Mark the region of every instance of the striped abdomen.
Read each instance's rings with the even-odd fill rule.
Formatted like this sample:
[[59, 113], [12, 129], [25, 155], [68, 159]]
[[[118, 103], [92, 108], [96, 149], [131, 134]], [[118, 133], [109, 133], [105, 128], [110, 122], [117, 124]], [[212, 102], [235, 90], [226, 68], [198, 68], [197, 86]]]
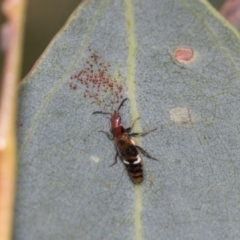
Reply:
[[[143, 179], [142, 162], [142, 160], [140, 160], [140, 163], [134, 164], [135, 163], [131, 163], [127, 160], [124, 160], [124, 165], [125, 163], [126, 168], [131, 179], [134, 183], [141, 183]], [[130, 164], [126, 164], [127, 161]], [[139, 158], [140, 158], [139, 154], [138, 157]]]
[[[125, 139], [124, 143], [120, 141], [124, 140], [123, 139], [119, 139], [117, 147], [120, 154], [125, 165], [129, 175], [131, 179], [134, 183], [141, 183], [143, 179], [142, 162], [142, 160], [138, 151], [133, 140], [128, 138], [127, 140]], [[121, 146], [121, 147], [119, 146], [120, 144]]]

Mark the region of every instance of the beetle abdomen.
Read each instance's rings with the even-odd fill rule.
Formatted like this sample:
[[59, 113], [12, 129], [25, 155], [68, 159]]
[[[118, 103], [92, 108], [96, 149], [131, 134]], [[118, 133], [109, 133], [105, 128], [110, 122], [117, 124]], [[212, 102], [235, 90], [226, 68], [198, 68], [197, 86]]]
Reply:
[[[124, 160], [124, 163], [128, 172], [129, 176], [134, 183], [141, 183], [143, 179], [142, 163], [142, 159], [141, 161], [139, 154], [138, 157], [134, 162], [131, 160], [132, 161]], [[140, 159], [140, 162], [138, 162], [138, 159]], [[126, 164], [127, 161], [130, 164]], [[137, 162], [139, 163], [136, 163]]]

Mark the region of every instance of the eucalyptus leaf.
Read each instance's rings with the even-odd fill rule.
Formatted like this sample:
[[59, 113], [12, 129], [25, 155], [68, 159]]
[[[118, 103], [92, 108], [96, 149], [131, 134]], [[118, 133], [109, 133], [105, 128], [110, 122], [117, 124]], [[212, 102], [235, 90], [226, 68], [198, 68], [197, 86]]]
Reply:
[[[239, 79], [240, 57], [239, 34], [231, 28], [205, 0], [168, 0], [130, 1], [90, 0], [82, 3], [71, 16], [66, 24], [50, 45], [20, 88], [19, 124], [18, 135], [19, 157], [19, 172], [16, 205], [14, 239], [105, 239], [147, 239], [240, 239], [240, 182], [239, 178], [240, 166], [239, 133], [240, 113], [239, 108], [240, 90]], [[125, 97], [129, 98], [120, 111], [123, 127], [129, 127], [136, 118], [140, 118], [134, 127], [134, 132], [141, 132], [157, 127], [157, 130], [141, 138], [136, 138], [136, 142], [159, 161], [154, 161], [143, 156], [144, 168], [144, 181], [139, 185], [134, 185], [129, 178], [124, 165], [121, 161], [109, 168], [114, 161], [115, 151], [114, 144], [101, 131], [109, 131], [109, 120], [107, 115], [92, 115], [94, 111], [113, 112]]]

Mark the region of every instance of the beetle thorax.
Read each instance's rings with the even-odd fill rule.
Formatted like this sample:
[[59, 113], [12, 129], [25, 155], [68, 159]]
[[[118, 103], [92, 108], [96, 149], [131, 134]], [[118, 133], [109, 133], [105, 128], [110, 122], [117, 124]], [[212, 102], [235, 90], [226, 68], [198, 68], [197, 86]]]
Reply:
[[118, 111], [114, 111], [114, 114], [112, 115], [110, 120], [111, 124], [111, 129], [113, 130], [118, 127], [121, 126], [121, 118]]

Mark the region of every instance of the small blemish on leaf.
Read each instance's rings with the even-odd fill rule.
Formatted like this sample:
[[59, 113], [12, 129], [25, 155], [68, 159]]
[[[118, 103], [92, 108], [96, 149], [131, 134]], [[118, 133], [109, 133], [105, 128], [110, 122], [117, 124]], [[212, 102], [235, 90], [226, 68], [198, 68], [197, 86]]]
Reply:
[[93, 155], [89, 158], [96, 163], [97, 163], [101, 160], [100, 159], [98, 156], [94, 155]]
[[187, 48], [182, 47], [175, 49], [175, 50], [173, 55], [175, 59], [179, 62], [183, 63], [187, 63], [193, 61], [195, 58], [195, 54], [193, 49], [191, 48]]
[[22, 127], [23, 125], [23, 123], [22, 122], [18, 122], [17, 125], [18, 127]]
[[153, 179], [151, 174], [149, 177], [148, 175], [149, 184], [150, 182], [149, 187], [151, 188], [153, 184]]
[[184, 107], [175, 107], [177, 108], [173, 108], [169, 111], [170, 119], [170, 120], [176, 123], [187, 123], [191, 122], [191, 116], [188, 108]]

